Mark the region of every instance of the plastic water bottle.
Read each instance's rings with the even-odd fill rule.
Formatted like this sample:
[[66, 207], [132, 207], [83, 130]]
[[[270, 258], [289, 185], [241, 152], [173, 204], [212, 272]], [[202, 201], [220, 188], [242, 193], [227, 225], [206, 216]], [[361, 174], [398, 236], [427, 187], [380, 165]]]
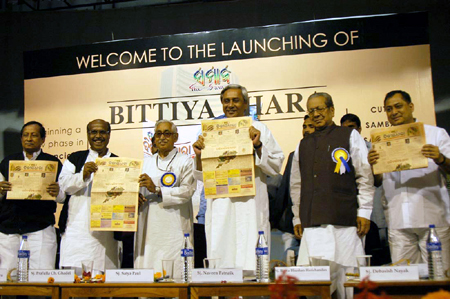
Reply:
[[18, 253], [18, 271], [17, 269], [18, 282], [28, 282], [28, 274], [29, 266], [30, 252], [26, 235], [22, 235], [22, 239]]
[[191, 278], [192, 270], [194, 263], [194, 254], [193, 247], [190, 240], [189, 235], [190, 237], [189, 233], [185, 233], [187, 234], [184, 234], [183, 247], [181, 251], [182, 267], [182, 282], [191, 282]]
[[435, 229], [435, 225], [429, 225], [429, 232], [427, 240], [428, 264], [429, 278], [436, 280], [441, 280], [445, 279], [444, 269], [442, 259], [442, 248], [441, 243]]
[[259, 231], [258, 242], [257, 240], [256, 249], [256, 278], [257, 282], [269, 282], [269, 255], [268, 248], [266, 240], [264, 236], [264, 231]]

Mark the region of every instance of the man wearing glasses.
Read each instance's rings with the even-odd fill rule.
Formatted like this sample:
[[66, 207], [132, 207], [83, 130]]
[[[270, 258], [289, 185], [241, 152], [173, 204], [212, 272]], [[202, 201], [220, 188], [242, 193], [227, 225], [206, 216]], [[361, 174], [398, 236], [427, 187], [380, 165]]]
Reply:
[[97, 119], [90, 122], [87, 126], [87, 136], [90, 146], [89, 150], [75, 152], [71, 154], [64, 164], [59, 178], [61, 189], [72, 197], [66, 199], [60, 218], [59, 226], [62, 234], [60, 256], [60, 268], [77, 268], [81, 267], [81, 262], [85, 260], [94, 260], [93, 267], [94, 271], [104, 271], [104, 269], [113, 269], [118, 267], [118, 243], [114, 238], [114, 232], [98, 231], [90, 231], [90, 201], [93, 176], [97, 169], [95, 162], [96, 158], [101, 158], [118, 157], [111, 153], [107, 147], [110, 139], [110, 124], [103, 120]]
[[180, 153], [175, 146], [178, 136], [176, 125], [169, 120], [161, 120], [156, 123], [154, 136], [158, 152], [144, 160], [143, 173], [139, 178], [140, 190], [147, 200], [140, 208], [139, 221], [141, 225], [137, 234], [135, 254], [135, 268], [151, 268], [158, 272], [162, 273], [162, 260], [174, 260], [174, 278], [181, 278], [182, 264], [180, 257], [184, 233], [189, 233], [192, 239], [193, 214], [191, 198], [194, 192], [193, 160], [190, 156]]
[[302, 139], [294, 155], [291, 171], [291, 195], [293, 206], [295, 232], [298, 237], [302, 238], [297, 265], [309, 265], [309, 255], [320, 256], [326, 260], [330, 261], [332, 283], [332, 292], [337, 289], [337, 298], [344, 298], [345, 292], [343, 285], [345, 278], [345, 267], [357, 267], [356, 256], [365, 254], [361, 238], [368, 233], [370, 226], [370, 219], [374, 190], [371, 169], [367, 159], [367, 149], [364, 140], [358, 132], [351, 128], [336, 126], [333, 121], [335, 111], [331, 96], [326, 93], [314, 93], [308, 98], [307, 105], [308, 113], [315, 125], [315, 132]]

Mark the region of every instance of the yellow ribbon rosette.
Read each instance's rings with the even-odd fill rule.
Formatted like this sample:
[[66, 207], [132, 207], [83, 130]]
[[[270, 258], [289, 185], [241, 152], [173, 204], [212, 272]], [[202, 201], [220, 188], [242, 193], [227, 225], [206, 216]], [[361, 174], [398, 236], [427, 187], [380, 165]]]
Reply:
[[332, 154], [332, 158], [336, 165], [334, 172], [335, 173], [343, 174], [346, 172], [350, 172], [351, 170], [347, 162], [349, 161], [350, 155], [346, 149], [342, 148], [337, 148], [333, 150]]

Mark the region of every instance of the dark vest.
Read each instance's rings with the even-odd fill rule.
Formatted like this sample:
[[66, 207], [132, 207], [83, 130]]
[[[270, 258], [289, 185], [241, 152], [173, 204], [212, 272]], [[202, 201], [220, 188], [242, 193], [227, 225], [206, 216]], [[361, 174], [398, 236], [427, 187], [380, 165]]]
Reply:
[[299, 160], [301, 175], [300, 215], [301, 223], [303, 228], [318, 226], [326, 224], [345, 226], [356, 226], [357, 208], [358, 208], [357, 197], [358, 192], [355, 177], [355, 173], [351, 157], [348, 162], [351, 171], [341, 175], [334, 172], [336, 165], [332, 158], [332, 153], [335, 148], [344, 148], [350, 154], [350, 147], [349, 142], [351, 133], [353, 129], [345, 127], [339, 127], [334, 124], [321, 131], [317, 131], [303, 139], [299, 146]]
[[[0, 199], [0, 232], [7, 234], [24, 234], [38, 231], [54, 224], [55, 220], [56, 202], [51, 200], [8, 200], [5, 198]], [[23, 151], [6, 157], [0, 164], [0, 170], [6, 181], [9, 181], [9, 161], [14, 160], [24, 160]], [[35, 160], [55, 161], [58, 162], [58, 168], [57, 177], [58, 177], [62, 167], [61, 162], [55, 156], [41, 152]]]

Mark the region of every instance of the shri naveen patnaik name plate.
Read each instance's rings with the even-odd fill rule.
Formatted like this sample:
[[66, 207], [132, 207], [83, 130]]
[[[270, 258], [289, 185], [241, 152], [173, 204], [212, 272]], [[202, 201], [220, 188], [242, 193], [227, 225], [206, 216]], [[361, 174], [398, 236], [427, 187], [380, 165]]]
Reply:
[[243, 282], [243, 273], [242, 269], [193, 269], [192, 274], [192, 282], [220, 282], [224, 281], [229, 282]]

